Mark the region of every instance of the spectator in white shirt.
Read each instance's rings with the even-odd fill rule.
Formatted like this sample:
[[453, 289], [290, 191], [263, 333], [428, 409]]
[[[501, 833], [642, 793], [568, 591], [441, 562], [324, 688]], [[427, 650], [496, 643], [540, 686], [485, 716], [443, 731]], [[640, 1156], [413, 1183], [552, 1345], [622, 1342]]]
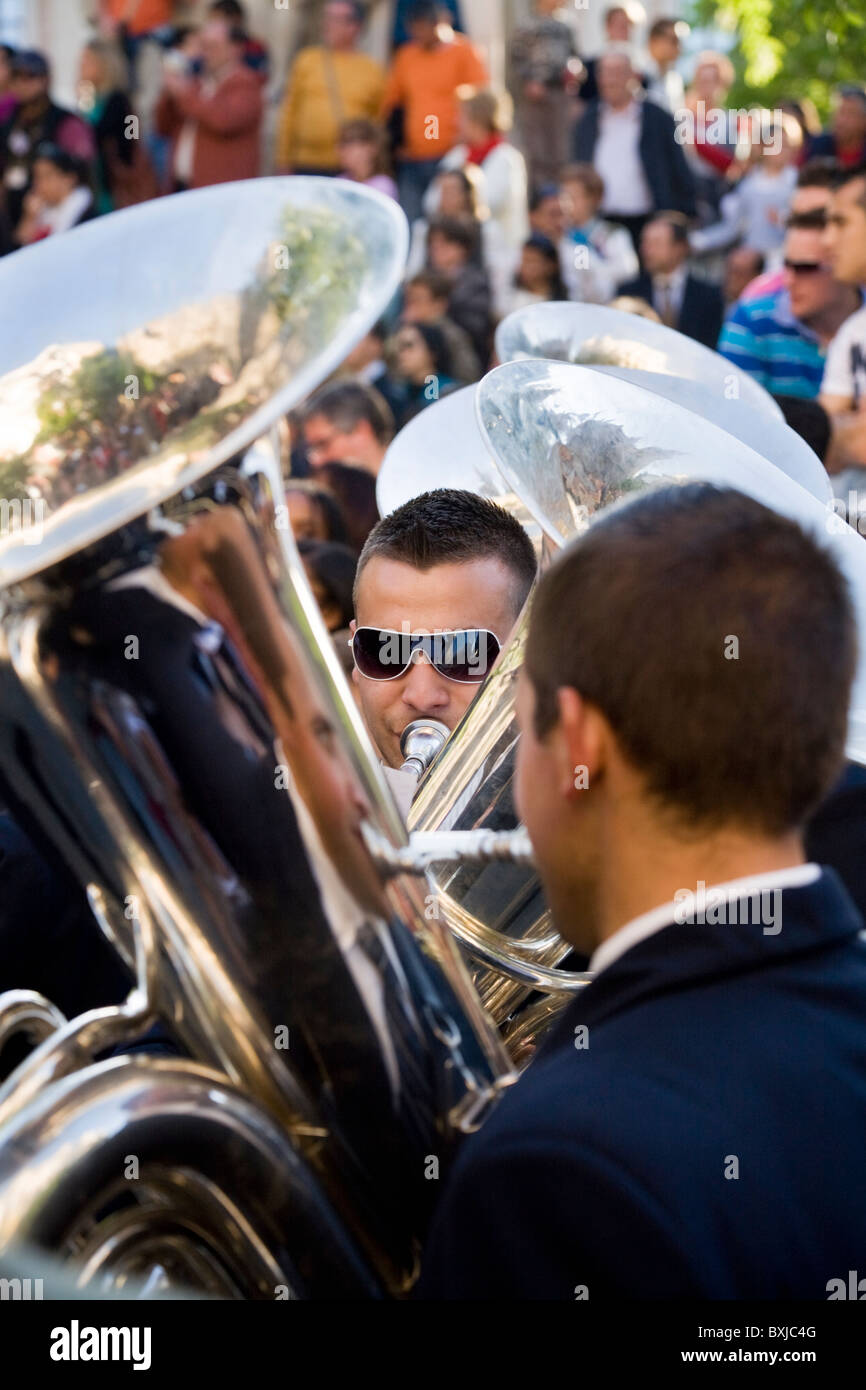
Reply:
[[589, 102], [575, 130], [574, 145], [576, 161], [592, 163], [601, 175], [605, 188], [602, 212], [609, 219], [627, 227], [636, 245], [643, 226], [653, 211], [673, 209], [691, 217], [695, 212], [694, 188], [681, 145], [677, 141], [673, 117], [654, 102], [646, 100], [628, 54], [619, 51], [606, 53], [598, 62], [599, 100]]
[[639, 271], [638, 257], [631, 236], [626, 229], [603, 220], [599, 214], [604, 192], [604, 183], [598, 171], [590, 164], [576, 164], [564, 169], [560, 188], [567, 226], [560, 245], [564, 277], [570, 299], [586, 302], [605, 303], [613, 297], [621, 284], [636, 277]]
[[[827, 461], [828, 471], [835, 472], [853, 465], [858, 469], [857, 487], [866, 488], [866, 306], [846, 320], [830, 344], [819, 402], [833, 419], [833, 439]], [[825, 240], [828, 257], [836, 280], [866, 288], [866, 165], [839, 174], [840, 181], [829, 211]]]
[[529, 238], [522, 249], [521, 261], [512, 286], [510, 296], [503, 308], [509, 313], [536, 303], [563, 300], [567, 297], [562, 275], [558, 250], [555, 244], [546, 237], [536, 233]]
[[443, 170], [475, 165], [481, 170], [483, 180], [481, 190], [491, 221], [499, 227], [503, 254], [509, 258], [511, 273], [519, 258], [521, 249], [529, 233], [527, 172], [523, 155], [506, 139], [505, 132], [511, 124], [508, 98], [489, 90], [470, 89], [461, 95], [459, 107], [459, 126], [460, 142], [442, 161]]

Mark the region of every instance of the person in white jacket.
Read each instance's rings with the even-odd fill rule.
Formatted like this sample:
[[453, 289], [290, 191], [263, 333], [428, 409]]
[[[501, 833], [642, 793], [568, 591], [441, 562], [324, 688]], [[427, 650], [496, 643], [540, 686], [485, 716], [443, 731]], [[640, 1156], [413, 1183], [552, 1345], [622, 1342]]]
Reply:
[[[445, 156], [439, 171], [461, 169], [474, 164], [482, 172], [481, 195], [495, 233], [496, 264], [489, 266], [495, 301], [510, 284], [520, 260], [522, 248], [529, 234], [527, 170], [523, 155], [504, 136], [511, 123], [507, 97], [485, 89], [467, 89], [460, 94], [459, 115], [460, 143]], [[431, 187], [424, 207], [428, 217], [438, 212], [435, 187]]]

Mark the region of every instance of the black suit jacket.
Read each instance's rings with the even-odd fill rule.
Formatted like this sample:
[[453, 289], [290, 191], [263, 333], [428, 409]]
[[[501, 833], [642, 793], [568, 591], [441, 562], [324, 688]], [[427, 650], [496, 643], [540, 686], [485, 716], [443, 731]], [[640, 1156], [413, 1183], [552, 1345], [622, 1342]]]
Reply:
[[862, 1200], [863, 1155], [866, 1150], [866, 952], [862, 920], [831, 869], [814, 884], [781, 892], [779, 930], [767, 935], [762, 925], [671, 925], [631, 947], [578, 996], [528, 1069], [477, 1135], [467, 1141], [455, 1164], [426, 1249], [419, 1293], [429, 1298], [576, 1299], [584, 1287], [589, 1298], [828, 1298], [828, 1282], [864, 1265], [866, 1206]]
[[[685, 159], [682, 147], [676, 141], [673, 117], [654, 102], [643, 100], [639, 149], [642, 163], [652, 196], [654, 210], [677, 210], [691, 217], [696, 214], [694, 181]], [[574, 156], [576, 161], [592, 163], [599, 133], [600, 101], [596, 99], [589, 102], [574, 131]]]
[[[678, 320], [676, 326], [677, 330], [715, 350], [725, 314], [722, 296], [718, 288], [689, 274], [686, 279]], [[643, 299], [657, 308], [653, 301], [651, 277], [645, 273], [621, 286], [619, 293], [624, 296], [635, 296]]]

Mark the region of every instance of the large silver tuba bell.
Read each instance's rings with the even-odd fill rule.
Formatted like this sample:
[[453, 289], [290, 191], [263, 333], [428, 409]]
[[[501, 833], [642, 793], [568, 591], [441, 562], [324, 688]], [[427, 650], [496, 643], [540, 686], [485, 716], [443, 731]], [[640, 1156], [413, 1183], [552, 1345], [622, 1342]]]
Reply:
[[[0, 546], [0, 799], [68, 863], [135, 981], [127, 1002], [64, 1022], [46, 1001], [16, 991], [0, 998], [0, 1033], [28, 1026], [40, 1043], [0, 1090], [0, 1254], [20, 1240], [50, 1248], [72, 1263], [82, 1284], [108, 1289], [140, 1275], [157, 1287], [185, 1284], [230, 1296], [348, 1296], [398, 1292], [410, 1286], [435, 1184], [425, 1180], [513, 1076], [444, 921], [430, 911], [424, 879], [379, 870], [367, 846], [387, 857], [407, 848], [406, 834], [320, 618], [291, 537], [269, 429], [344, 358], [394, 294], [406, 256], [406, 219], [390, 200], [344, 182], [299, 177], [216, 187], [132, 208], [0, 263], [0, 293], [11, 332], [0, 343], [0, 479], [19, 513]], [[126, 1051], [157, 1022], [177, 1055]]]

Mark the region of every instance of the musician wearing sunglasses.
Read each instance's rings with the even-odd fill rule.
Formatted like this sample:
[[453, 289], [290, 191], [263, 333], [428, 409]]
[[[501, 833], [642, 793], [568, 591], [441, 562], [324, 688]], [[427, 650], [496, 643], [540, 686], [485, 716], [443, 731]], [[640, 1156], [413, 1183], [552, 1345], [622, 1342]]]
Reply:
[[458, 1155], [425, 1248], [420, 1292], [428, 1298], [511, 1299], [831, 1298], [866, 1251], [862, 1172], [866, 1127], [866, 952], [862, 919], [834, 870], [808, 860], [803, 829], [842, 768], [858, 635], [848, 585], [828, 552], [796, 524], [732, 489], [692, 484], [649, 492], [601, 517], [544, 573], [534, 598], [516, 705], [521, 728], [516, 779], [517, 805], [530, 836], [555, 927], [589, 962], [594, 978], [563, 1012], [525, 1072]]
[[813, 399], [819, 394], [829, 344], [847, 318], [857, 310], [862, 300], [858, 289], [835, 278], [825, 250], [825, 209], [819, 208], [790, 216], [784, 243], [784, 264], [781, 287], [765, 295], [742, 300], [732, 310], [721, 332], [718, 351], [752, 376], [771, 393]]
[[526, 532], [510, 514], [492, 502], [462, 490], [440, 489], [410, 501], [379, 522], [371, 533], [360, 556], [355, 584], [355, 619], [351, 627], [353, 675], [366, 725], [386, 766], [398, 769], [404, 761], [399, 740], [408, 723], [432, 717], [453, 730], [473, 699], [517, 620], [536, 575], [535, 553]]

